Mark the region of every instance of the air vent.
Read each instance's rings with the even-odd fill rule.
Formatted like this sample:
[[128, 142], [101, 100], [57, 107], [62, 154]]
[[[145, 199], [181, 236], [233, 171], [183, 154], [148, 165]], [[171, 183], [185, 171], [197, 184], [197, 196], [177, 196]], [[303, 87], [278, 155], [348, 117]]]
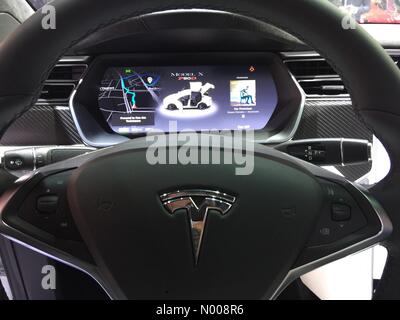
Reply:
[[87, 68], [87, 65], [77, 61], [77, 63], [62, 63], [62, 62], [54, 67], [44, 85], [39, 101], [41, 103], [54, 103], [67, 102], [79, 81], [83, 76]]
[[78, 81], [82, 76], [87, 67], [86, 65], [56, 65], [52, 71], [49, 76], [48, 81]]
[[297, 60], [289, 60], [285, 62], [292, 74], [296, 77], [302, 77], [309, 78], [331, 76], [337, 76], [336, 72], [333, 69], [324, 59], [301, 59]]
[[348, 94], [348, 93], [340, 78], [335, 79], [312, 79], [308, 80], [304, 79], [303, 80], [299, 79], [298, 81], [300, 85], [304, 91], [307, 95], [328, 95], [326, 96], [335, 95], [339, 95]]
[[[292, 74], [296, 79], [308, 97], [313, 97], [317, 98], [321, 97], [338, 96], [348, 97], [348, 93], [340, 77], [329, 64], [327, 61], [316, 53], [311, 52], [311, 55], [306, 53], [305, 54], [289, 52], [290, 53], [281, 53], [285, 58], [284, 62]], [[387, 50], [388, 53], [400, 69], [400, 55], [398, 50]]]
[[285, 63], [300, 85], [303, 89], [307, 96], [330, 96], [347, 95], [348, 93], [340, 77], [328, 63], [323, 58], [310, 58], [308, 59], [294, 59], [285, 61]]
[[67, 101], [71, 95], [75, 86], [74, 84], [49, 84], [49, 83], [44, 85], [40, 98], [41, 100], [52, 101]]

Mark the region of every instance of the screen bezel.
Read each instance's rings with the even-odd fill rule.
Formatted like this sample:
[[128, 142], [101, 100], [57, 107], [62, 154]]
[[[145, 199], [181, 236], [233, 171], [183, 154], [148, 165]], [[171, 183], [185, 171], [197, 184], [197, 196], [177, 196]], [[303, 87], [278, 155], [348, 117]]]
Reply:
[[270, 120], [265, 127], [255, 132], [255, 141], [265, 143], [279, 143], [289, 140], [293, 135], [301, 114], [304, 103], [304, 94], [278, 55], [271, 53], [197, 53], [173, 53], [105, 55], [95, 58], [89, 67], [85, 76], [71, 99], [70, 105], [74, 120], [85, 143], [92, 146], [99, 147], [113, 145], [137, 137], [144, 136], [146, 133], [132, 133], [123, 135], [115, 132], [104, 118], [98, 105], [98, 99], [100, 84], [107, 69], [111, 67], [128, 66], [149, 66], [202, 65], [207, 66], [252, 65], [264, 65], [268, 66], [276, 86], [278, 102]]

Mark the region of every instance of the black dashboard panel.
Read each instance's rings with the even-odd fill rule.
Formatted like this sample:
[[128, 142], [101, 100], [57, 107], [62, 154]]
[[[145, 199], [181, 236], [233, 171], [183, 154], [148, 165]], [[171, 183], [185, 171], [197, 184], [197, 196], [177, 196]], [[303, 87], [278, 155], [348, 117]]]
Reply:
[[270, 52], [311, 50], [310, 48], [293, 36], [272, 25], [253, 19], [239, 15], [222, 11], [188, 10], [180, 10], [155, 13], [128, 19], [96, 31], [74, 46], [70, 54], [77, 55], [117, 54], [124, 52], [146, 53], [151, 52], [241, 52], [245, 50], [249, 52]]
[[[99, 99], [105, 91], [104, 75], [112, 68], [118, 66], [122, 69], [125, 65], [133, 73], [131, 66], [138, 66], [147, 67], [156, 66], [160, 68], [172, 66], [188, 66], [195, 65], [197, 74], [206, 68], [223, 68], [227, 70], [238, 67], [246, 69], [241, 73], [249, 75], [251, 69], [259, 66], [265, 77], [264, 81], [265, 85], [257, 86], [256, 90], [265, 95], [266, 90], [272, 91], [269, 95], [276, 95], [271, 104], [273, 110], [259, 110], [259, 117], [265, 117], [263, 126], [258, 125], [255, 135], [257, 141], [265, 143], [277, 143], [286, 141], [293, 136], [301, 116], [304, 102], [304, 96], [301, 90], [277, 55], [270, 53], [178, 53], [174, 54], [166, 53], [162, 54], [103, 55], [95, 59], [89, 68], [83, 81], [77, 89], [71, 100], [70, 106], [76, 124], [84, 142], [90, 146], [101, 147], [113, 145], [127, 140], [126, 133], [122, 134], [116, 133], [107, 121], [108, 117], [104, 117], [104, 105], [99, 108]], [[136, 137], [145, 133], [129, 131], [128, 137]], [[132, 108], [132, 94], [125, 95], [131, 102], [127, 104]], [[199, 131], [200, 126], [194, 124], [194, 130]], [[155, 80], [156, 74], [151, 77], [151, 83]], [[211, 126], [200, 129], [216, 129]], [[229, 95], [229, 87], [224, 94]]]
[[68, 107], [61, 105], [45, 105], [41, 104], [33, 107], [13, 122], [1, 138], [0, 143], [1, 146], [36, 146], [59, 145], [69, 145], [82, 144], [81, 138], [77, 130]]

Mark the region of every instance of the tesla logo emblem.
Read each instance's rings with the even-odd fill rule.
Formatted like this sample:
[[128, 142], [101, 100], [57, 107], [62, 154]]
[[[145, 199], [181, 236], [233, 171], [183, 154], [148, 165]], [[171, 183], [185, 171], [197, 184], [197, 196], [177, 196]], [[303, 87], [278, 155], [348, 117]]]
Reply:
[[203, 235], [208, 213], [211, 210], [217, 211], [223, 215], [229, 211], [236, 199], [235, 197], [217, 191], [203, 190], [184, 190], [161, 195], [160, 198], [164, 206], [170, 214], [178, 213], [177, 211], [185, 210], [187, 212], [190, 222], [194, 257], [196, 266], [197, 265], [203, 238]]

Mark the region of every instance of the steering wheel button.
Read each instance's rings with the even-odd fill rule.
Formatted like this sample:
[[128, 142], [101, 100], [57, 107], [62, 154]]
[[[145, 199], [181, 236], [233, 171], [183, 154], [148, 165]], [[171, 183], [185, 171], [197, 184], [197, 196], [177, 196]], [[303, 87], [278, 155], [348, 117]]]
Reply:
[[351, 207], [345, 204], [334, 203], [333, 205], [332, 203], [332, 213], [331, 211], [332, 220], [338, 222], [347, 221], [351, 219]]
[[49, 214], [50, 213], [56, 213], [56, 212], [58, 205], [58, 200], [59, 200], [58, 196], [54, 195], [50, 195], [46, 196], [42, 196], [37, 199], [37, 210], [41, 213]]
[[330, 228], [326, 227], [320, 229], [320, 234], [323, 236], [328, 236], [332, 233], [331, 232]]

